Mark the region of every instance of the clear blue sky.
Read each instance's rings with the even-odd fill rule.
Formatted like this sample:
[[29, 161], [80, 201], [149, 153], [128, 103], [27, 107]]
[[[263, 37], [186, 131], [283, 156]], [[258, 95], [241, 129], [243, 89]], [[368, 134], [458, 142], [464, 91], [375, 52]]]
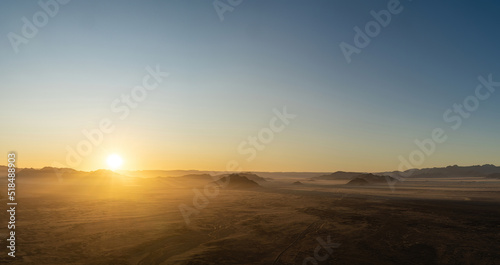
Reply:
[[[363, 28], [372, 18], [369, 11], [386, 9], [388, 1], [283, 1], [245, 0], [232, 11], [224, 13], [224, 21], [220, 21], [211, 1], [93, 1], [74, 0], [65, 5], [28, 43], [19, 46], [19, 52], [15, 53], [7, 36], [10, 31], [20, 35], [24, 16], [30, 18], [42, 8], [34, 1], [4, 0], [0, 4], [0, 59], [1, 90], [0, 103], [2, 134], [0, 145], [1, 152], [17, 151], [23, 166], [42, 167], [65, 159], [67, 146], [75, 146], [83, 137], [80, 131], [97, 127], [100, 119], [108, 117], [116, 122], [116, 129], [77, 168], [90, 170], [100, 166], [101, 157], [111, 152], [122, 153], [129, 169], [174, 169], [179, 168], [223, 170], [226, 162], [232, 159], [242, 161], [243, 169], [280, 171], [391, 170], [398, 168], [398, 155], [406, 156], [416, 148], [413, 140], [428, 138], [433, 128], [442, 127], [450, 137], [421, 166], [469, 165], [489, 163], [500, 164], [500, 91], [480, 103], [479, 108], [454, 132], [442, 118], [444, 111], [473, 94], [480, 75], [493, 74], [493, 80], [500, 80], [500, 16], [500, 4], [493, 1], [401, 1], [403, 12], [392, 16], [391, 20], [361, 53], [352, 55], [352, 63], [347, 63], [338, 44], [342, 42], [353, 43], [355, 25]], [[170, 73], [169, 77], [123, 120], [109, 110], [111, 102], [141, 83], [147, 65], [156, 66]], [[240, 143], [263, 128], [274, 115], [272, 109], [284, 106], [298, 117], [250, 162], [236, 150]]]

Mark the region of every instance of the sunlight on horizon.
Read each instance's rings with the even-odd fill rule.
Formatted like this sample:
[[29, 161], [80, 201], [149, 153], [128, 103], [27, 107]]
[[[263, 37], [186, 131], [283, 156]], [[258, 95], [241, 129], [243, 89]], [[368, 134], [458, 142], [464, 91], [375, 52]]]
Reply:
[[113, 155], [108, 156], [107, 160], [107, 164], [109, 168], [109, 169], [114, 170], [121, 169], [119, 168], [123, 165], [123, 161], [122, 157], [116, 154], [111, 154]]

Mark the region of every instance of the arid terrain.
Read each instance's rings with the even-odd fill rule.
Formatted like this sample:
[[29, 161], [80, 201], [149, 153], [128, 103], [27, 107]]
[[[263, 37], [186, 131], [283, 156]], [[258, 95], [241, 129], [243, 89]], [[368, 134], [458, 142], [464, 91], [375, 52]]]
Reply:
[[[500, 264], [498, 245], [500, 238], [500, 179], [468, 176], [430, 177], [416, 175], [396, 183], [392, 187], [386, 183], [374, 183], [366, 185], [346, 185], [348, 178], [330, 179], [311, 173], [267, 173], [223, 175], [230, 180], [226, 187], [209, 175], [195, 174], [138, 178], [107, 171], [67, 173], [61, 179], [40, 169], [18, 173], [18, 206], [16, 222], [16, 260], [2, 253], [0, 262], [4, 264]], [[5, 240], [7, 230], [4, 224], [0, 231]], [[0, 220], [7, 220], [6, 210], [1, 212]], [[180, 208], [191, 210], [183, 215]]]

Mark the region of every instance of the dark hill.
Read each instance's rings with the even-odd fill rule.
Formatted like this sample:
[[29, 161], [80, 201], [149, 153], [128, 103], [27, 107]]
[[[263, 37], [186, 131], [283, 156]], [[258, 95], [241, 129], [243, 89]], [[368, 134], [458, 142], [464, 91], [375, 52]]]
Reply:
[[354, 179], [350, 181], [345, 185], [359, 186], [368, 185], [369, 183], [368, 181], [362, 178], [354, 178]]
[[312, 177], [311, 180], [350, 180], [360, 175], [365, 173], [355, 172], [350, 172], [338, 171], [328, 175], [323, 175], [315, 177]]
[[386, 172], [382, 174], [394, 176], [400, 176], [405, 178], [418, 177], [438, 178], [447, 177], [483, 177], [490, 174], [496, 173], [500, 173], [500, 168], [494, 165], [488, 164], [483, 165], [465, 166], [457, 166], [457, 165], [438, 168], [411, 169], [402, 173], [397, 171], [391, 172]]
[[239, 174], [230, 174], [230, 175], [223, 177], [218, 180], [214, 182], [220, 186], [224, 186], [225, 188], [234, 189], [251, 189], [260, 188], [261, 186], [257, 183], [255, 181], [251, 180], [246, 177]]
[[[246, 177], [248, 179], [254, 181], [258, 183], [262, 182], [266, 182], [271, 179], [267, 178], [268, 179], [259, 176], [256, 174], [249, 172], [244, 172], [242, 173], [237, 173], [237, 175]], [[233, 174], [223, 174], [225, 175], [221, 175], [221, 177], [226, 177], [231, 175]]]
[[190, 174], [178, 177], [177, 178], [177, 179], [182, 180], [187, 180], [204, 181], [213, 181], [214, 179], [211, 175], [207, 174]]
[[361, 174], [356, 177], [347, 183], [347, 185], [358, 185], [379, 184], [386, 183], [389, 181], [395, 181], [397, 180], [393, 178], [388, 176], [380, 175], [376, 175], [369, 173], [367, 174]]

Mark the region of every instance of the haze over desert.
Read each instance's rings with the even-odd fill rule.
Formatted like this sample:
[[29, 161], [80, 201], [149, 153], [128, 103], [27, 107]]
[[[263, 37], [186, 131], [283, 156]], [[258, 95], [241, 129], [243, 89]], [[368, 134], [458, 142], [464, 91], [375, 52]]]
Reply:
[[25, 265], [369, 265], [485, 265], [500, 264], [500, 98], [499, 1], [327, 0], [214, 0], [210, 1], [140, 0], [1, 0], [0, 11], [0, 185], [0, 264]]

